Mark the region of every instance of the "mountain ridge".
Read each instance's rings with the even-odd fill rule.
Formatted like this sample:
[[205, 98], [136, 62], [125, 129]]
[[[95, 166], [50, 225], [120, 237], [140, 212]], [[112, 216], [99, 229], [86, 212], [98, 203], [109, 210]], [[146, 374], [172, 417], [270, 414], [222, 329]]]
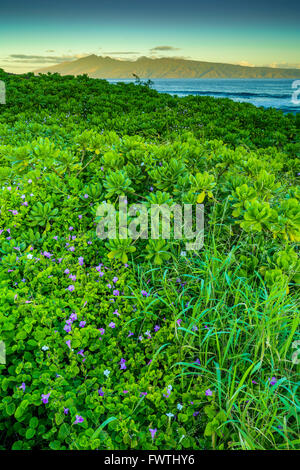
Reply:
[[86, 74], [92, 78], [115, 79], [120, 79], [133, 78], [133, 73], [143, 79], [168, 78], [285, 78], [295, 79], [300, 78], [300, 69], [290, 69], [266, 67], [253, 67], [241, 65], [229, 64], [214, 62], [208, 62], [179, 58], [158, 58], [140, 57], [134, 61], [113, 59], [109, 56], [98, 56], [93, 54], [73, 61], [63, 62], [53, 66], [45, 67], [34, 71], [34, 73], [58, 73], [62, 75], [79, 75]]

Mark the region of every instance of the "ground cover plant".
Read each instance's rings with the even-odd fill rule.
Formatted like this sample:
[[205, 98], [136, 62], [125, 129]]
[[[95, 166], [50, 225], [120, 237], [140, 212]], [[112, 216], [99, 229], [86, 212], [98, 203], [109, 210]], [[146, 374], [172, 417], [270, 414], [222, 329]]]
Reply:
[[[0, 447], [8, 449], [299, 449], [299, 443], [299, 269], [300, 213], [299, 168], [299, 116], [208, 97], [179, 98], [157, 93], [147, 84], [112, 85], [103, 80], [48, 75], [36, 77], [32, 74], [16, 76], [0, 72], [7, 89], [7, 104], [0, 107], [0, 338], [6, 346], [6, 361], [0, 365]], [[149, 210], [151, 204], [205, 204], [205, 242], [200, 252], [185, 251], [185, 240], [101, 240], [96, 236], [97, 208], [103, 201], [117, 206], [118, 196], [126, 196], [128, 204], [142, 203]]]

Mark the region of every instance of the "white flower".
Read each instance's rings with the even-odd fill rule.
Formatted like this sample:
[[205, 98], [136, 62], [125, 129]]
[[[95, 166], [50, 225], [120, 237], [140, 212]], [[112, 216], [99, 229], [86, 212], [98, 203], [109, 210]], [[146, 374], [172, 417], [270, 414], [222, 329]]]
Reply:
[[174, 414], [172, 413], [166, 413], [166, 416], [170, 418], [174, 417]]
[[180, 402], [178, 405], [177, 403], [177, 408], [178, 410], [182, 410], [183, 406], [182, 404], [181, 406]]
[[45, 351], [49, 350], [49, 347], [45, 345], [41, 348], [44, 352]]
[[32, 259], [33, 257], [33, 255], [32, 254], [28, 254], [27, 257], [27, 259]]
[[180, 256], [186, 257], [186, 253], [187, 255], [186, 251], [181, 251]]
[[107, 368], [104, 372], [104, 374], [107, 378], [109, 376], [110, 372]]

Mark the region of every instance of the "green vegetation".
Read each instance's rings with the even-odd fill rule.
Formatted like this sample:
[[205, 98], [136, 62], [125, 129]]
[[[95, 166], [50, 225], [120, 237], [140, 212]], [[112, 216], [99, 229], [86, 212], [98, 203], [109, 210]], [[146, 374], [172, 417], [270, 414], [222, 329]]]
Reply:
[[[6, 346], [6, 364], [0, 364], [0, 449], [299, 449], [298, 393], [299, 361], [299, 270], [298, 245], [300, 240], [299, 143], [299, 116], [208, 97], [180, 98], [159, 94], [144, 84], [114, 85], [84, 77], [9, 75], [0, 70], [0, 79], [7, 83], [7, 104], [0, 107], [0, 254], [0, 338]], [[104, 201], [115, 204], [119, 195], [126, 195], [129, 205], [142, 202], [148, 210], [152, 203], [205, 203], [205, 243], [200, 252], [185, 252], [185, 240], [99, 240], [96, 235], [96, 208]]]

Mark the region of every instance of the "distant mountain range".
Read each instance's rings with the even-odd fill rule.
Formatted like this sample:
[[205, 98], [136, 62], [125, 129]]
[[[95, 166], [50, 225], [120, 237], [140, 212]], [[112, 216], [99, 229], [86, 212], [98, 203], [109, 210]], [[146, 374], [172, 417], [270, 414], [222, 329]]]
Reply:
[[269, 78], [280, 78], [293, 79], [300, 78], [300, 69], [289, 69], [265, 67], [253, 67], [191, 60], [176, 58], [160, 58], [154, 59], [146, 57], [141, 57], [134, 61], [117, 60], [110, 57], [104, 57], [95, 55], [91, 55], [69, 62], [65, 62], [35, 71], [35, 73], [58, 73], [64, 75], [76, 75], [87, 74], [93, 78], [105, 78], [109, 79], [118, 78], [133, 78], [133, 73], [143, 79], [166, 78]]

